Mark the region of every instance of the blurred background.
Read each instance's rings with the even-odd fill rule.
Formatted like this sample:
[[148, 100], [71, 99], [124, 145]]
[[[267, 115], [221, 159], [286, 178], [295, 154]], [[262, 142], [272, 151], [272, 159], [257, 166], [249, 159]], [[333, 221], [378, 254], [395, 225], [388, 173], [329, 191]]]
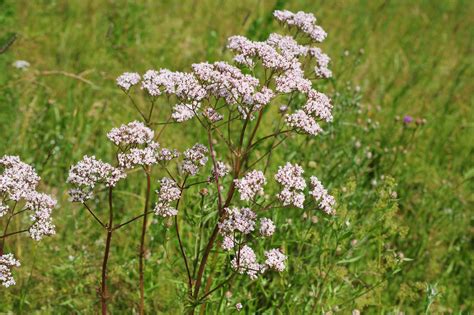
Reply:
[[[55, 195], [59, 201], [56, 217], [58, 235], [38, 243], [18, 238], [11, 245], [23, 266], [14, 272], [18, 285], [10, 289], [0, 288], [0, 313], [89, 313], [96, 308], [97, 269], [103, 237], [80, 207], [68, 203], [66, 179], [69, 167], [87, 153], [106, 159], [112, 148], [106, 144], [105, 133], [113, 127], [139, 118], [125, 96], [115, 85], [115, 77], [126, 71], [143, 73], [149, 69], [189, 70], [192, 62], [230, 60], [231, 54], [225, 49], [226, 37], [237, 34], [264, 41], [271, 32], [282, 30], [271, 17], [274, 9], [312, 12], [329, 35], [321, 47], [332, 59], [333, 78], [319, 88], [332, 97], [335, 108], [334, 123], [325, 126], [327, 133], [308, 142], [290, 143], [275, 159], [292, 160], [291, 152], [299, 152], [329, 187], [343, 193], [347, 183], [354, 183], [354, 199], [345, 204], [361, 225], [377, 210], [376, 194], [387, 178], [392, 179], [397, 207], [388, 224], [397, 226], [379, 239], [378, 248], [395, 247], [407, 260], [401, 271], [383, 280], [366, 300], [354, 298], [349, 309], [340, 308], [342, 314], [356, 307], [369, 313], [420, 313], [428, 310], [434, 313], [469, 313], [474, 310], [473, 180], [474, 176], [473, 86], [473, 1], [383, 1], [379, 0], [321, 1], [287, 0], [267, 1], [65, 1], [0, 0], [0, 154], [17, 155], [34, 166], [42, 178], [43, 190]], [[161, 313], [180, 313], [174, 300], [177, 284], [159, 280], [179, 274], [166, 260], [176, 252], [174, 241], [163, 242], [169, 239], [167, 226], [158, 224], [151, 232], [151, 255], [147, 277], [155, 277], [147, 289], [150, 311]], [[274, 286], [276, 294], [258, 298], [260, 308], [247, 309], [249, 313], [311, 313], [308, 309], [291, 308], [289, 304], [302, 305], [321, 276], [295, 261], [293, 279]], [[113, 272], [116, 276], [115, 312], [128, 310], [136, 301], [134, 274], [136, 242], [123, 236], [121, 248], [115, 248]], [[190, 124], [162, 140], [182, 150], [203, 136]], [[329, 294], [323, 301], [325, 311], [346, 300]], [[339, 270], [333, 279], [335, 284], [346, 281], [349, 267]], [[353, 223], [354, 234], [365, 232]], [[284, 219], [302, 220], [299, 214]], [[372, 268], [368, 254], [365, 268]], [[279, 296], [278, 289], [289, 293]], [[287, 308], [276, 301], [281, 298]]]

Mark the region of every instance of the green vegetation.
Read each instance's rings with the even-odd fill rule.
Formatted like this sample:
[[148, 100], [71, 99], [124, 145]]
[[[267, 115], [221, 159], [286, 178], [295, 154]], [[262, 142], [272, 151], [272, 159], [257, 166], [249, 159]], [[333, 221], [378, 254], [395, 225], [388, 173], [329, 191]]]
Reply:
[[[100, 307], [97, 293], [103, 238], [83, 209], [68, 202], [66, 182], [69, 167], [87, 154], [108, 159], [112, 147], [105, 144], [107, 130], [138, 118], [127, 97], [115, 86], [115, 78], [123, 72], [163, 68], [186, 71], [192, 62], [230, 60], [230, 53], [224, 49], [227, 36], [242, 34], [256, 41], [279, 29], [271, 15], [274, 9], [313, 12], [329, 35], [321, 48], [330, 56], [334, 79], [317, 87], [334, 98], [334, 123], [324, 126], [326, 133], [313, 139], [294, 138], [272, 153], [271, 169], [297, 158], [308, 161], [304, 168], [318, 176], [336, 196], [339, 214], [332, 220], [311, 209], [274, 212], [280, 231], [272, 241], [289, 255], [289, 269], [284, 273], [250, 283], [247, 279], [236, 279], [231, 298], [215, 295], [205, 309], [210, 313], [233, 313], [239, 300], [248, 314], [310, 314], [331, 311], [346, 314], [357, 308], [363, 313], [469, 313], [474, 311], [474, 256], [473, 243], [474, 175], [473, 54], [472, 1], [187, 1], [52, 1], [0, 0], [0, 46], [6, 49], [0, 56], [0, 156], [13, 153], [34, 166], [42, 178], [43, 190], [55, 195], [60, 202], [55, 214], [58, 234], [37, 244], [19, 237], [8, 244], [22, 261], [22, 267], [14, 271], [17, 285], [8, 289], [0, 287], [0, 313], [93, 313]], [[176, 314], [184, 311], [185, 275], [174, 234], [166, 221], [158, 220], [149, 228], [149, 250], [146, 269], [147, 310], [152, 313]], [[111, 254], [111, 312], [128, 313], [137, 309], [137, 238], [141, 229], [137, 223], [134, 237], [120, 233]], [[168, 134], [162, 144], [182, 150], [206, 136], [185, 123], [179, 132]], [[186, 201], [189, 213], [181, 220], [195, 220], [194, 211], [212, 212], [209, 207], [199, 208], [199, 199]], [[135, 185], [121, 188], [126, 199], [146, 188], [138, 176]], [[144, 200], [136, 198], [137, 209], [119, 209], [121, 217], [140, 213]], [[184, 227], [183, 235], [189, 252], [194, 251], [194, 235]], [[26, 72], [12, 67], [14, 60], [27, 60], [31, 65]], [[404, 115], [415, 117], [415, 121], [404, 124]], [[216, 271], [228, 268], [224, 265], [215, 265]], [[17, 39], [7, 47], [14, 35]]]

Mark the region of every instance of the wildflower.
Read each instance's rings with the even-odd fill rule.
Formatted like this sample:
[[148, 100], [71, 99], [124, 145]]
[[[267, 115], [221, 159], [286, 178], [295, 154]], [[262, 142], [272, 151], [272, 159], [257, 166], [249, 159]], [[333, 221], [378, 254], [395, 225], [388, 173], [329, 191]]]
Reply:
[[230, 171], [231, 170], [230, 167], [223, 162], [221, 161], [216, 161], [216, 168], [213, 167], [211, 173], [211, 177], [210, 175], [209, 181], [214, 180], [216, 177], [221, 178], [227, 175]]
[[126, 169], [130, 169], [138, 165], [152, 165], [157, 163], [159, 159], [159, 155], [158, 151], [159, 147], [159, 144], [155, 142], [150, 142], [146, 147], [142, 149], [136, 148], [131, 148], [129, 152], [125, 153], [119, 153], [117, 156], [120, 167]]
[[208, 150], [204, 145], [197, 143], [192, 148], [188, 149], [184, 153], [184, 159], [182, 167], [183, 171], [191, 175], [195, 175], [199, 172], [199, 168], [203, 166], [207, 163], [208, 159], [207, 154], [208, 154]]
[[406, 115], [405, 117], [404, 115], [403, 122], [403, 123], [407, 125], [413, 122], [414, 120], [412, 116]]
[[157, 156], [157, 160], [162, 161], [169, 161], [175, 158], [179, 157], [179, 152], [176, 150], [175, 149], [171, 150], [166, 148], [162, 148], [158, 153]]
[[165, 69], [158, 70], [160, 71], [148, 70], [143, 76], [142, 85], [142, 89], [146, 90], [151, 96], [158, 96], [163, 94], [174, 95], [182, 101], [194, 101], [199, 102], [206, 96], [206, 92], [199, 83], [195, 76], [191, 73], [175, 72]]
[[73, 202], [84, 202], [92, 197], [92, 191], [98, 183], [103, 183], [108, 187], [114, 187], [118, 181], [126, 177], [126, 174], [120, 169], [114, 167], [109, 164], [97, 159], [93, 156], [90, 157], [86, 155], [82, 160], [75, 165], [71, 167], [67, 181], [75, 186], [73, 189], [69, 190], [70, 197]]
[[323, 210], [325, 212], [328, 214], [335, 214], [334, 206], [335, 204], [335, 200], [333, 196], [329, 195], [327, 191], [317, 177], [313, 176], [310, 178], [312, 190], [308, 193], [313, 196], [316, 201], [320, 201], [319, 205]]
[[227, 47], [231, 50], [236, 52], [239, 54], [233, 59], [238, 63], [245, 65], [249, 67], [253, 67], [254, 63], [253, 59], [256, 58], [260, 59], [264, 68], [276, 70], [286, 70], [291, 66], [291, 62], [277, 51], [274, 47], [265, 42], [254, 42], [243, 36], [232, 36], [228, 38], [228, 43]]
[[333, 118], [331, 112], [332, 106], [329, 98], [325, 94], [318, 92], [314, 90], [309, 90], [307, 96], [308, 94], [308, 99], [306, 103], [303, 108], [307, 114], [315, 116], [328, 122], [331, 122]]
[[0, 176], [0, 193], [6, 193], [6, 194], [10, 200], [17, 201], [28, 196], [32, 190], [34, 191], [40, 179], [33, 168], [29, 165], [21, 161], [18, 156], [3, 156], [0, 160], [0, 166], [3, 166], [4, 171]]
[[282, 93], [290, 93], [294, 91], [298, 91], [303, 93], [310, 90], [312, 85], [311, 81], [304, 77], [304, 72], [301, 67], [301, 62], [293, 62], [290, 69], [289, 69], [280, 75], [275, 78], [276, 90]]
[[207, 107], [203, 112], [203, 116], [207, 118], [209, 121], [214, 123], [223, 119], [223, 115], [219, 114], [216, 110], [210, 107]]
[[22, 60], [17, 60], [11, 65], [16, 68], [22, 70], [26, 70], [30, 67], [30, 63], [28, 61]]
[[283, 186], [283, 190], [278, 194], [277, 193], [277, 198], [282, 201], [284, 206], [290, 205], [292, 204], [299, 208], [303, 208], [304, 196], [302, 192], [306, 188], [306, 183], [302, 175], [304, 171], [301, 166], [287, 162], [285, 166], [280, 166], [276, 175], [275, 174], [275, 178], [278, 183]]
[[29, 229], [29, 233], [31, 238], [37, 241], [41, 240], [45, 235], [55, 235], [55, 227], [52, 221], [51, 214], [57, 202], [47, 194], [35, 192], [31, 192], [26, 198], [27, 202], [26, 201], [25, 209], [31, 210], [34, 213], [29, 216], [33, 222], [32, 226]]
[[322, 78], [328, 78], [332, 77], [332, 73], [330, 69], [328, 67], [330, 60], [329, 56], [328, 55], [323, 53], [320, 48], [313, 47], [309, 49], [309, 55], [310, 55], [316, 58], [316, 62], [317, 64], [314, 69], [316, 74], [317, 75]]
[[285, 264], [286, 259], [287, 261], [287, 256], [282, 253], [279, 249], [272, 249], [268, 251], [263, 252], [266, 258], [265, 265], [265, 266], [271, 269], [273, 269], [280, 272], [284, 271], [286, 267]]
[[156, 191], [158, 195], [158, 200], [154, 210], [155, 214], [164, 217], [174, 216], [178, 214], [178, 210], [170, 205], [173, 201], [175, 201], [179, 199], [181, 195], [181, 190], [178, 186], [176, 182], [169, 178], [165, 177], [160, 180], [160, 189]]
[[283, 36], [279, 34], [271, 33], [265, 42], [271, 46], [279, 50], [280, 53], [288, 60], [294, 60], [299, 57], [307, 55], [308, 51], [309, 51], [308, 47], [304, 46], [298, 44], [294, 38], [290, 36]]
[[227, 251], [233, 248], [234, 248], [235, 244], [235, 240], [233, 236], [229, 235], [225, 235], [223, 238], [223, 240], [221, 246], [223, 250]]
[[14, 258], [13, 254], [9, 253], [10, 254], [4, 254], [0, 256], [0, 282], [4, 287], [8, 287], [16, 284], [16, 283], [12, 275], [11, 270], [12, 267], [18, 267], [21, 265], [19, 261]]
[[0, 218], [7, 214], [9, 210], [8, 206], [4, 205], [0, 199]]
[[242, 179], [238, 179], [234, 180], [235, 185], [240, 194], [241, 201], [242, 200], [248, 201], [252, 199], [258, 194], [263, 192], [263, 187], [266, 183], [266, 180], [262, 171], [254, 170], [245, 175]]
[[141, 78], [139, 74], [137, 73], [125, 72], [116, 79], [116, 84], [125, 91], [129, 91], [130, 88], [135, 85], [139, 83]]
[[226, 218], [224, 221], [219, 223], [219, 228], [221, 233], [225, 235], [231, 235], [237, 231], [243, 234], [249, 234], [254, 230], [255, 226], [255, 221], [256, 215], [251, 209], [247, 208], [238, 208], [234, 207], [232, 208], [225, 208]]
[[294, 13], [287, 10], [276, 10], [273, 14], [276, 19], [290, 27], [296, 27], [301, 31], [306, 34], [313, 40], [317, 42], [322, 42], [326, 38], [327, 34], [320, 26], [316, 25], [316, 19], [314, 15], [310, 13], [306, 13], [301, 11]]
[[237, 311], [240, 312], [241, 311], [243, 307], [242, 302], [241, 304], [240, 302], [235, 305]]
[[236, 254], [236, 255], [231, 261], [231, 267], [240, 274], [244, 274], [245, 273], [253, 280], [257, 278], [259, 271], [260, 273], [261, 265], [257, 261], [256, 255], [252, 248], [246, 245], [244, 245]]
[[217, 62], [212, 64], [205, 62], [207, 63], [192, 64], [193, 71], [203, 86], [209, 94], [217, 98], [225, 98], [226, 103], [230, 105], [243, 102], [252, 103], [252, 95], [255, 93], [259, 83], [258, 79], [248, 74], [243, 74], [241, 70], [225, 62]]
[[188, 104], [181, 103], [174, 106], [172, 116], [173, 119], [178, 122], [183, 122], [192, 119], [196, 114], [196, 112], [199, 108], [201, 103], [195, 102], [194, 103]]
[[154, 137], [154, 131], [147, 127], [141, 122], [134, 121], [122, 126], [118, 128], [113, 128], [106, 136], [116, 145], [124, 144], [125, 145], [136, 145], [148, 143], [152, 141]]
[[267, 237], [272, 236], [275, 231], [275, 225], [271, 219], [266, 218], [262, 218], [260, 221], [260, 227], [259, 231], [262, 236]]
[[319, 134], [322, 130], [318, 123], [317, 123], [315, 119], [302, 110], [299, 110], [294, 113], [286, 116], [286, 122], [290, 127], [294, 128], [298, 131], [300, 131], [313, 136]]

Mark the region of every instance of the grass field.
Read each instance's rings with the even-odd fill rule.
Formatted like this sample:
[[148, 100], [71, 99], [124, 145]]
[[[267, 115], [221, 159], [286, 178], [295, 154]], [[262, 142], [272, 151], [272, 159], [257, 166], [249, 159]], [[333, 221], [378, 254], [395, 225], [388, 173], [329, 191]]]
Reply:
[[[115, 78], [126, 70], [142, 73], [149, 69], [189, 70], [190, 64], [202, 61], [230, 60], [231, 55], [224, 47], [228, 36], [239, 34], [260, 41], [279, 28], [272, 18], [273, 9], [313, 12], [329, 35], [322, 47], [332, 59], [333, 78], [319, 88], [333, 98], [335, 117], [323, 135], [311, 140], [299, 139], [289, 142], [272, 156], [275, 167], [298, 157], [335, 192], [340, 208], [338, 218], [330, 222], [320, 216], [316, 224], [301, 211], [278, 213], [276, 220], [284, 226], [275, 242], [284, 246], [289, 254], [289, 270], [269, 280], [248, 284], [236, 282], [232, 298], [212, 300], [207, 309], [209, 313], [233, 313], [235, 302], [246, 300], [245, 313], [286, 314], [349, 313], [355, 308], [366, 314], [474, 313], [474, 258], [473, 237], [474, 181], [473, 22], [474, 1], [284, 1], [52, 1], [0, 0], [0, 43], [6, 50], [0, 54], [0, 156], [13, 153], [34, 166], [43, 179], [43, 190], [56, 196], [60, 203], [54, 215], [58, 234], [37, 244], [18, 236], [9, 245], [22, 260], [22, 267], [15, 271], [16, 287], [0, 289], [0, 314], [90, 314], [97, 310], [98, 267], [101, 262], [102, 236], [82, 208], [68, 202], [66, 178], [70, 167], [88, 153], [106, 159], [112, 148], [105, 144], [105, 134], [113, 127], [138, 118], [126, 97], [115, 85]], [[150, 251], [147, 261], [147, 308], [150, 313], [183, 313], [183, 303], [178, 303], [185, 281], [175, 240], [167, 223], [158, 222], [149, 229]], [[112, 251], [112, 313], [136, 312], [137, 238], [119, 233], [116, 247]], [[204, 138], [203, 134], [185, 126], [162, 140], [181, 150]], [[137, 195], [144, 190], [144, 185], [138, 181], [122, 189]], [[14, 60], [27, 60], [31, 65], [26, 72], [12, 67]], [[192, 230], [184, 230], [183, 235], [190, 252], [194, 245]], [[396, 255], [406, 258], [400, 267], [392, 268], [390, 261]], [[410, 124], [402, 122], [406, 114], [415, 118]], [[332, 237], [337, 225], [342, 234]], [[139, 235], [138, 224], [132, 234]], [[349, 256], [340, 256], [348, 248]]]

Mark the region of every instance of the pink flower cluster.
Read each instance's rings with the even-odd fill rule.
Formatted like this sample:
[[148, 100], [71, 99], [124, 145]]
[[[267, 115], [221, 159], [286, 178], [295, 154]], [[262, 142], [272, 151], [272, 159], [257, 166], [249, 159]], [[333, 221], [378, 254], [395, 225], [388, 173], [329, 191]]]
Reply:
[[87, 200], [93, 197], [92, 191], [98, 183], [103, 183], [108, 187], [114, 187], [119, 180], [126, 178], [126, 175], [122, 169], [116, 168], [109, 164], [95, 158], [95, 156], [86, 156], [75, 165], [71, 167], [67, 181], [75, 187], [69, 190], [71, 201], [84, 203]]
[[190, 73], [180, 72], [173, 72], [166, 69], [162, 69], [158, 71], [152, 70], [147, 71], [143, 76], [142, 84], [142, 88], [152, 96], [158, 96], [163, 94], [172, 95], [183, 101], [194, 101], [199, 102], [206, 96], [206, 92], [199, 83], [197, 79]]
[[[23, 212], [30, 216], [31, 224], [27, 230], [32, 239], [38, 241], [47, 236], [55, 234], [55, 226], [52, 222], [52, 212], [56, 205], [56, 200], [44, 193], [37, 192], [36, 188], [40, 180], [33, 167], [21, 161], [18, 156], [4, 156], [0, 158], [0, 190], [1, 203], [0, 201], [0, 217], [10, 214], [10, 218]], [[11, 268], [20, 266], [20, 262], [14, 258], [12, 253], [0, 255], [0, 284], [6, 287], [15, 285], [15, 281], [12, 275]], [[19, 207], [21, 201], [24, 201], [23, 208]], [[8, 204], [10, 202], [15, 203], [10, 208]]]
[[213, 167], [211, 171], [211, 175], [209, 179], [209, 181], [215, 180], [216, 176], [218, 178], [221, 178], [227, 175], [230, 171], [230, 167], [223, 162], [221, 161], [216, 161], [216, 168]]
[[310, 178], [312, 190], [311, 189], [310, 193], [314, 198], [315, 200], [320, 202], [319, 205], [320, 207], [325, 213], [333, 215], [335, 214], [334, 205], [335, 207], [335, 201], [334, 197], [329, 194], [317, 177], [313, 176]]
[[53, 235], [55, 234], [55, 226], [53, 225], [51, 217], [52, 211], [55, 207], [57, 203], [55, 199], [44, 193], [32, 192], [26, 199], [25, 209], [29, 210], [31, 211], [30, 218], [33, 223], [32, 224], [29, 229], [29, 233], [31, 238], [37, 241], [41, 240], [44, 236]]
[[[269, 260], [264, 264], [259, 264], [255, 253], [251, 247], [245, 244], [248, 239], [247, 235], [251, 234], [256, 229], [256, 215], [250, 208], [241, 208], [233, 207], [225, 209], [225, 219], [218, 224], [220, 234], [223, 235], [222, 248], [227, 251], [234, 249], [235, 256], [231, 261], [231, 267], [239, 273], [249, 275], [251, 279], [257, 278], [258, 274], [265, 272], [268, 268], [272, 268], [276, 270], [283, 271], [285, 266], [278, 265], [279, 269], [273, 268], [274, 264]], [[271, 219], [265, 218], [261, 218], [259, 231], [261, 236], [266, 237], [273, 235], [276, 227]], [[271, 250], [271, 252], [276, 250]]]
[[208, 159], [207, 155], [209, 150], [204, 145], [197, 143], [192, 148], [188, 149], [184, 152], [184, 159], [183, 163], [182, 168], [184, 172], [190, 175], [196, 175], [199, 171], [199, 169], [207, 163]]
[[168, 217], [177, 215], [178, 211], [176, 208], [171, 206], [171, 203], [179, 199], [181, 195], [181, 190], [178, 186], [176, 182], [172, 179], [165, 177], [160, 180], [160, 189], [156, 191], [158, 195], [158, 200], [155, 207], [154, 211], [156, 215], [164, 217]]
[[40, 178], [36, 173], [33, 167], [27, 164], [22, 162], [18, 156], [3, 156], [0, 160], [0, 167], [3, 167], [3, 172], [0, 176], [0, 194], [6, 194], [10, 200], [17, 201], [30, 195], [32, 191], [35, 191], [36, 187], [40, 180]]
[[141, 122], [135, 121], [126, 124], [124, 124], [117, 128], [113, 128], [106, 136], [116, 145], [136, 145], [148, 143], [152, 142], [154, 137], [154, 131], [147, 127]]
[[253, 280], [257, 278], [259, 274], [265, 273], [267, 270], [271, 269], [279, 272], [283, 272], [286, 268], [286, 264], [287, 256], [282, 253], [279, 249], [273, 249], [264, 252], [266, 259], [263, 264], [258, 263], [256, 254], [252, 248], [244, 244], [236, 253], [234, 257], [231, 261], [231, 267], [237, 272], [241, 274], [245, 273]]
[[21, 161], [19, 157], [15, 156], [3, 156], [0, 160], [0, 167], [3, 167], [3, 173], [0, 174], [0, 196], [4, 196], [3, 201], [0, 205], [0, 217], [6, 215], [10, 210], [7, 204], [4, 204], [5, 200], [15, 201], [16, 203], [23, 199], [26, 203], [21, 211], [25, 210], [30, 216], [32, 223], [28, 230], [30, 237], [35, 240], [39, 241], [45, 236], [55, 234], [55, 227], [52, 221], [52, 211], [56, 205], [56, 200], [46, 194], [37, 192], [36, 187], [40, 181], [40, 177], [36, 173], [33, 167]]
[[313, 40], [317, 42], [322, 42], [326, 38], [327, 34], [320, 26], [316, 25], [316, 19], [314, 15], [310, 13], [306, 13], [301, 11], [294, 13], [287, 10], [277, 10], [273, 13], [276, 19], [290, 27], [294, 27], [306, 34]]
[[263, 187], [266, 183], [265, 177], [262, 171], [257, 170], [253, 170], [245, 175], [242, 179], [235, 179], [234, 182], [236, 187], [239, 192], [241, 200], [248, 201], [254, 199], [257, 194], [263, 194]]
[[116, 81], [117, 85], [125, 91], [127, 92], [133, 86], [139, 83], [141, 78], [139, 74], [137, 73], [125, 72], [116, 79]]
[[161, 161], [168, 161], [178, 156], [178, 152], [163, 148], [159, 151], [160, 145], [154, 141], [154, 131], [147, 127], [142, 122], [134, 121], [130, 123], [122, 125], [118, 128], [113, 128], [107, 135], [108, 138], [122, 150], [117, 156], [120, 168], [125, 169], [130, 169], [137, 166], [153, 165]]
[[0, 283], [5, 287], [9, 287], [16, 284], [16, 283], [12, 275], [11, 270], [14, 267], [20, 267], [20, 262], [14, 258], [13, 254], [9, 253], [9, 254], [0, 255]]
[[277, 194], [277, 198], [282, 202], [284, 206], [293, 205], [299, 208], [303, 208], [303, 205], [305, 198], [303, 191], [306, 187], [306, 183], [302, 175], [304, 172], [303, 168], [297, 164], [292, 164], [287, 162], [285, 166], [280, 166], [276, 175], [275, 176], [276, 181], [280, 184], [283, 188], [281, 192]]

